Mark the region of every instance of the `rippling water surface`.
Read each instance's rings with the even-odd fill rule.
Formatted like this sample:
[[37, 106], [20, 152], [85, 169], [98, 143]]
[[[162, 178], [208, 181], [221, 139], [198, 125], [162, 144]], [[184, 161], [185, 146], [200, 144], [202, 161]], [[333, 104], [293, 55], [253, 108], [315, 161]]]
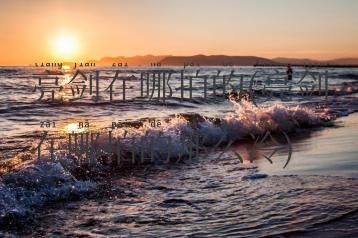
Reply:
[[[358, 221], [357, 126], [357, 117], [358, 103], [356, 91], [358, 69], [328, 69], [330, 80], [330, 94], [326, 103], [323, 96], [304, 97], [298, 94], [292, 95], [293, 100], [281, 102], [279, 98], [257, 98], [257, 107], [249, 103], [239, 104], [227, 101], [222, 95], [205, 100], [198, 96], [203, 94], [203, 83], [195, 80], [194, 100], [181, 102], [177, 96], [163, 103], [135, 98], [139, 93], [138, 80], [128, 81], [128, 98], [137, 99], [123, 102], [119, 99], [109, 104], [107, 96], [103, 95], [104, 102], [98, 103], [89, 98], [63, 104], [37, 100], [40, 94], [32, 91], [41, 69], [25, 68], [0, 68], [0, 160], [2, 164], [0, 187], [0, 223], [3, 233], [28, 236], [89, 237], [260, 237], [281, 235], [285, 237], [358, 237], [356, 225]], [[159, 140], [154, 144], [156, 162], [120, 168], [102, 161], [94, 165], [83, 163], [59, 153], [55, 159], [36, 160], [35, 150], [31, 150], [43, 131], [39, 123], [46, 120], [56, 121], [56, 128], [49, 130], [51, 135], [62, 136], [76, 129], [78, 121], [89, 120], [93, 131], [108, 131], [112, 122], [131, 122], [127, 126], [133, 137], [141, 139], [146, 134], [157, 136], [160, 131], [174, 142], [171, 162], [166, 163], [168, 145]], [[188, 151], [192, 149], [190, 140], [180, 145], [181, 135], [192, 132], [198, 133], [205, 139], [195, 158], [188, 157]], [[135, 150], [137, 160], [142, 152], [147, 156], [148, 151], [143, 152], [129, 139], [124, 141], [127, 156]], [[142, 126], [148, 118], [162, 119], [163, 127], [154, 129]], [[267, 131], [273, 133], [275, 138], [258, 146], [255, 140], [262, 139]], [[224, 146], [215, 146], [224, 135], [226, 145], [231, 139], [235, 142], [227, 151]], [[246, 75], [253, 74], [256, 68], [246, 67], [235, 69]], [[305, 69], [296, 69], [294, 82], [298, 82], [304, 74]], [[216, 74], [217, 68], [210, 67], [202, 69], [206, 73]], [[173, 78], [173, 89], [180, 84], [179, 78]], [[114, 72], [104, 68], [104, 75], [113, 76]], [[274, 151], [271, 164], [263, 155], [267, 156]], [[103, 90], [110, 81], [106, 78], [102, 84]], [[70, 77], [66, 74], [59, 77], [65, 81]], [[195, 69], [188, 69], [189, 73], [195, 74]], [[283, 169], [289, 157], [291, 162]], [[132, 69], [137, 73], [144, 69]], [[265, 82], [263, 75], [258, 81]], [[331, 122], [337, 115], [338, 121]], [[230, 72], [228, 68], [219, 70]]]
[[[136, 172], [133, 176], [111, 180], [114, 189], [109, 197], [97, 200], [88, 200], [70, 204], [59, 209], [57, 208], [40, 215], [41, 225], [34, 233], [40, 235], [51, 234], [56, 235], [100, 237], [109, 236], [116, 237], [120, 236], [141, 237], [221, 237], [225, 236], [240, 237], [260, 237], [278, 234], [283, 234], [300, 237], [304, 236], [309, 237], [315, 230], [319, 232], [320, 237], [340, 237], [344, 232], [352, 237], [358, 234], [356, 226], [358, 207], [357, 193], [358, 189], [358, 180], [327, 176], [298, 176], [294, 175], [282, 176], [267, 176], [259, 173], [255, 167], [242, 166], [237, 159], [227, 158], [217, 161], [207, 158], [203, 158], [189, 164], [156, 168], [152, 168], [145, 172]], [[330, 230], [326, 231], [327, 226]]]

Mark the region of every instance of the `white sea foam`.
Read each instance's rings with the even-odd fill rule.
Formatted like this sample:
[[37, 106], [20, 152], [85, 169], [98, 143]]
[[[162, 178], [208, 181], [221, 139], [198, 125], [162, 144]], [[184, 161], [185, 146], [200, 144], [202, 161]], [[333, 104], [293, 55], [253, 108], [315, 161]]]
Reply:
[[[146, 124], [139, 128], [123, 128], [113, 131], [112, 145], [108, 146], [108, 135], [102, 135], [94, 146], [105, 154], [116, 153], [117, 138], [121, 137], [120, 143], [122, 156], [128, 159], [138, 159], [153, 156], [154, 161], [162, 161], [168, 158], [175, 158], [188, 157], [202, 151], [203, 149], [212, 147], [220, 141], [225, 142], [230, 140], [234, 141], [253, 136], [263, 135], [268, 131], [272, 133], [279, 132], [291, 132], [300, 127], [310, 127], [324, 125], [319, 115], [309, 108], [300, 106], [292, 107], [285, 105], [277, 105], [265, 107], [256, 107], [246, 101], [240, 104], [234, 103], [235, 111], [223, 118], [211, 119], [196, 115], [188, 120], [180, 114], [164, 123], [160, 128], [152, 128]], [[69, 199], [73, 196], [80, 196], [96, 189], [95, 182], [77, 180], [73, 174], [77, 165], [65, 155], [53, 161], [46, 159], [38, 160], [16, 172], [7, 173], [2, 176], [0, 183], [0, 224], [7, 224], [15, 221], [19, 218], [30, 218], [33, 209], [50, 202]], [[99, 160], [93, 163], [89, 169], [96, 171], [101, 170], [101, 164]], [[128, 132], [124, 138], [124, 131]]]
[[19, 171], [8, 173], [2, 176], [0, 183], [0, 226], [10, 225], [19, 221], [25, 221], [31, 218], [33, 210], [51, 202], [69, 199], [74, 196], [79, 197], [95, 189], [96, 185], [94, 182], [86, 181], [78, 181], [69, 173], [65, 170], [59, 162], [38, 161], [25, 167]]
[[112, 132], [113, 137], [111, 146], [108, 143], [108, 135], [104, 134], [100, 138], [97, 145], [103, 151], [117, 153], [116, 147], [120, 147], [121, 153], [133, 158], [147, 158], [152, 156], [156, 161], [171, 158], [187, 157], [204, 148], [212, 147], [217, 144], [221, 144], [231, 141], [235, 141], [255, 136], [263, 136], [266, 132], [275, 133], [290, 133], [300, 128], [321, 126], [325, 124], [324, 117], [324, 112], [316, 113], [310, 108], [302, 106], [289, 106], [281, 104], [270, 106], [263, 106], [257, 107], [248, 102], [234, 103], [235, 111], [222, 118], [206, 118], [199, 115], [179, 115], [163, 123], [161, 127], [153, 128], [146, 124], [139, 128], [129, 128], [131, 127], [117, 129]]

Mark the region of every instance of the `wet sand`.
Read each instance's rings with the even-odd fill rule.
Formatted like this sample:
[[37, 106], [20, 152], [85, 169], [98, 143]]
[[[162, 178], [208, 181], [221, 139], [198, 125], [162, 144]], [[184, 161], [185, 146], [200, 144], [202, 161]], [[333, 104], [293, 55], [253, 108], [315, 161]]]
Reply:
[[[273, 175], [317, 175], [340, 176], [358, 178], [358, 112], [348, 116], [337, 119], [336, 126], [329, 128], [325, 128], [321, 130], [310, 132], [308, 139], [305, 134], [305, 139], [292, 139], [292, 144], [293, 152], [291, 160], [286, 169], [282, 169], [287, 159], [287, 150], [281, 150], [273, 157], [273, 164], [268, 163], [264, 158], [257, 161], [260, 171]], [[271, 149], [268, 146], [268, 151]]]

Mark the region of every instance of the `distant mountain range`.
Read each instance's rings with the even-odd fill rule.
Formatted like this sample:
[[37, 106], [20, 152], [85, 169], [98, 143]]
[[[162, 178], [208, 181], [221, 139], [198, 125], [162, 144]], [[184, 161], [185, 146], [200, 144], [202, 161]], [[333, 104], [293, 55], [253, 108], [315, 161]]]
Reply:
[[113, 64], [114, 63], [119, 64], [123, 64], [123, 66], [126, 62], [128, 66], [150, 66], [150, 64], [158, 63], [162, 61], [164, 59], [170, 56], [164, 56], [145, 55], [143, 56], [139, 56], [127, 57], [123, 56], [113, 57], [105, 57], [97, 61], [95, 60], [90, 62], [95, 62], [97, 66], [98, 65], [102, 65], [109, 66]]
[[202, 55], [197, 55], [193, 56], [169, 56], [161, 60], [160, 63], [165, 66], [183, 66], [184, 64], [188, 65], [192, 65], [197, 66], [195, 65], [206, 66], [221, 66], [225, 65], [229, 66], [233, 65], [234, 66], [251, 66], [256, 64], [273, 65], [277, 64], [277, 63], [269, 59], [253, 56], [237, 56], [215, 55], [208, 56]]
[[308, 59], [288, 58], [274, 58], [273, 61], [278, 62], [284, 64], [304, 65], [358, 65], [358, 58], [341, 58], [329, 60], [318, 60]]
[[157, 65], [158, 63], [163, 66], [239, 66], [245, 66], [264, 65], [271, 66], [292, 64], [290, 65], [336, 65], [340, 66], [347, 65], [358, 65], [358, 58], [342, 58], [330, 60], [299, 59], [297, 58], [277, 58], [271, 59], [254, 56], [238, 56], [216, 55], [212, 55], [208, 56], [204, 55], [184, 56], [161, 55], [159, 56], [149, 55], [141, 56], [126, 57], [122, 56], [114, 57], [105, 57], [99, 60], [90, 61], [95, 63], [99, 66], [110, 66], [113, 64], [126, 64], [129, 66], [146, 66]]

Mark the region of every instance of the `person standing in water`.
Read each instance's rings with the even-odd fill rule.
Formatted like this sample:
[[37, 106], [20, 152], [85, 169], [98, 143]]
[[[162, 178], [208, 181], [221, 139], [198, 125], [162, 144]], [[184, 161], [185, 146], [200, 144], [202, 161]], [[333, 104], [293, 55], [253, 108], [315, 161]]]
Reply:
[[290, 64], [289, 66], [288, 64], [287, 69], [287, 71], [286, 72], [288, 81], [291, 81], [292, 79], [293, 71]]

